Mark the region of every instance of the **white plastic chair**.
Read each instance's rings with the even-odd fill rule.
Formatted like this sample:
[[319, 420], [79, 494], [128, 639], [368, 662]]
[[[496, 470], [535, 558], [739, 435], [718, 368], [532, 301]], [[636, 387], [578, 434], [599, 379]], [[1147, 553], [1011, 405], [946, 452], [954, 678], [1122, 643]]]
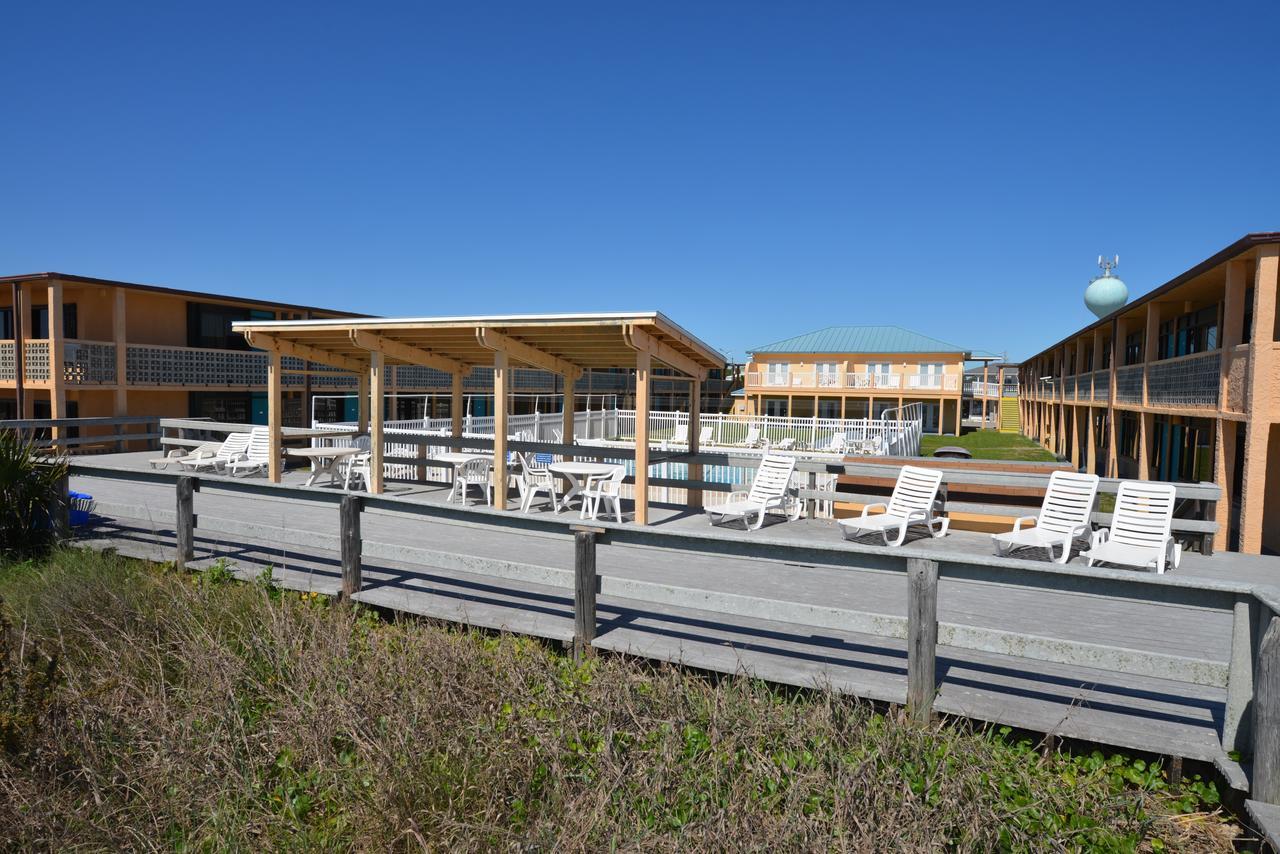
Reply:
[[712, 444], [712, 439], [714, 430], [712, 426], [704, 426], [700, 428], [699, 435], [699, 447]]
[[[942, 478], [942, 471], [903, 465], [899, 472], [895, 486], [888, 503], [879, 502], [864, 506], [861, 517], [839, 520], [845, 539], [851, 540], [867, 533], [880, 532], [886, 545], [899, 546], [904, 542], [908, 528], [916, 524], [926, 525], [935, 538], [946, 536], [950, 519], [934, 516], [934, 509]], [[870, 515], [869, 510], [884, 507], [885, 513]], [[897, 528], [897, 538], [890, 542], [890, 532]]]
[[244, 459], [251, 439], [251, 432], [230, 433], [226, 439], [212, 456], [190, 461], [188, 464], [192, 470], [199, 471], [207, 468], [219, 473], [225, 470], [229, 464]]
[[455, 474], [453, 486], [447, 500], [452, 501], [457, 500], [465, 505], [468, 488], [474, 486], [480, 488], [487, 504], [492, 505], [492, 488], [490, 474], [490, 460], [478, 458], [468, 461], [455, 469]]
[[[998, 555], [1006, 555], [1020, 547], [1045, 548], [1050, 560], [1065, 564], [1069, 559], [1072, 542], [1090, 532], [1090, 519], [1100, 479], [1095, 475], [1061, 471], [1054, 471], [1051, 476], [1038, 516], [1023, 516], [1015, 520], [1012, 532], [992, 534]], [[1061, 556], [1054, 557], [1054, 547], [1061, 548]], [[1029, 528], [1021, 527], [1026, 522], [1034, 522], [1036, 526]]]
[[825, 453], [842, 454], [847, 453], [848, 447], [848, 441], [846, 432], [835, 432], [828, 443], [820, 450]]
[[780, 439], [774, 448], [775, 450], [784, 451], [795, 450], [796, 439], [792, 437], [785, 437]]
[[593, 520], [597, 518], [602, 500], [606, 502], [606, 513], [611, 505], [617, 523], [623, 522], [620, 504], [620, 489], [626, 472], [624, 466], [618, 466], [609, 474], [589, 477], [585, 487], [581, 492], [582, 500], [580, 518], [588, 518]]
[[248, 445], [242, 458], [227, 462], [225, 466], [226, 471], [233, 477], [241, 473], [251, 474], [258, 473], [266, 474], [269, 468], [270, 456], [270, 439], [267, 427], [254, 427], [249, 435]]
[[559, 512], [559, 504], [556, 489], [556, 479], [546, 466], [538, 463], [528, 454], [518, 454], [519, 468], [517, 476], [517, 485], [521, 498], [521, 512], [529, 513], [533, 500], [541, 493], [545, 493], [550, 499], [554, 511]]
[[1094, 532], [1091, 548], [1083, 554], [1091, 568], [1095, 563], [1107, 563], [1144, 569], [1153, 568], [1158, 573], [1164, 573], [1168, 564], [1175, 568], [1180, 564], [1181, 548], [1171, 534], [1172, 517], [1176, 500], [1176, 489], [1173, 484], [1147, 481], [1123, 481], [1119, 486], [1110, 529], [1104, 528]]
[[754, 425], [749, 425], [746, 436], [742, 441], [735, 443], [736, 447], [756, 448], [761, 442], [761, 436], [759, 428]]
[[676, 425], [671, 435], [666, 441], [671, 444], [683, 445], [687, 445], [689, 440], [689, 425], [686, 423], [681, 423]]
[[705, 508], [712, 525], [721, 524], [729, 519], [742, 519], [744, 525], [750, 530], [757, 530], [762, 526], [766, 512], [781, 511], [793, 519], [799, 516], [799, 503], [792, 501], [788, 494], [791, 477], [795, 470], [796, 458], [792, 455], [765, 453], [758, 468], [749, 492], [735, 492], [730, 494], [725, 503]]

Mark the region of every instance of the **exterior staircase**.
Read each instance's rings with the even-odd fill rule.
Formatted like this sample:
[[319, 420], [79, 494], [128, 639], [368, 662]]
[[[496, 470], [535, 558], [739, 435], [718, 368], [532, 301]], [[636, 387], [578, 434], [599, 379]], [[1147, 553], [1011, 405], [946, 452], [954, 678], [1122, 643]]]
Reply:
[[1019, 399], [1011, 397], [1002, 397], [1000, 403], [999, 426], [999, 432], [1012, 433], [1021, 433]]

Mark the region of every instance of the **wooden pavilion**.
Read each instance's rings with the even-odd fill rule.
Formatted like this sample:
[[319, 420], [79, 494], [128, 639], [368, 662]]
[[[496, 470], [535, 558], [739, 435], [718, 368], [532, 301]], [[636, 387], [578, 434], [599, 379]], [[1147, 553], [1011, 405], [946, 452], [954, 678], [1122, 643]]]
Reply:
[[[387, 365], [418, 365], [451, 374], [452, 437], [461, 440], [463, 429], [463, 379], [473, 366], [493, 366], [495, 426], [493, 445], [494, 505], [506, 509], [508, 488], [507, 459], [512, 366], [523, 365], [560, 374], [565, 382], [563, 444], [573, 444], [574, 384], [586, 369], [632, 368], [636, 369], [635, 521], [648, 524], [648, 491], [650, 383], [654, 361], [667, 366], [692, 384], [690, 400], [697, 402], [709, 369], [724, 367], [725, 357], [658, 312], [526, 315], [423, 318], [339, 319], [237, 322], [233, 328], [244, 335], [250, 345], [270, 353], [268, 383], [271, 482], [279, 482], [281, 476], [282, 396], [282, 357], [292, 357], [352, 372], [359, 377], [359, 429], [369, 431], [371, 450], [371, 493], [383, 492], [383, 404]], [[698, 454], [698, 406], [691, 406], [688, 453]]]

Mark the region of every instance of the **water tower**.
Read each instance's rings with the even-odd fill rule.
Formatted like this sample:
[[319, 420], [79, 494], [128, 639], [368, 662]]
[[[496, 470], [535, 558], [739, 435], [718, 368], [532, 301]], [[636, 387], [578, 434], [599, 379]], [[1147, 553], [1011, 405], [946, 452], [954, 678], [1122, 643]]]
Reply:
[[1112, 274], [1112, 270], [1118, 266], [1120, 256], [1116, 255], [1113, 259], [1098, 258], [1098, 264], [1102, 271], [1102, 275], [1094, 278], [1085, 291], [1084, 300], [1086, 305], [1098, 318], [1102, 318], [1117, 310], [1128, 301], [1128, 289], [1124, 282]]

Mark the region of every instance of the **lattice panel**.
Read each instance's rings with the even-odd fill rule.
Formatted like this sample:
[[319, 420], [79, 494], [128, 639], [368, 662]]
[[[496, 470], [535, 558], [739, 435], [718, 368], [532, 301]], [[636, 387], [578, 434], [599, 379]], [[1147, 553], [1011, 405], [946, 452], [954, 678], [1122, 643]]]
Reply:
[[1220, 353], [1211, 353], [1200, 357], [1179, 359], [1169, 363], [1159, 362], [1152, 363], [1149, 367], [1148, 395], [1150, 404], [1160, 406], [1217, 406], [1219, 397], [1221, 378]]
[[116, 348], [114, 344], [101, 343], [67, 342], [63, 344], [63, 380], [69, 385], [100, 385], [116, 383]]
[[37, 341], [33, 342], [24, 342], [24, 373], [26, 381], [39, 382], [47, 382], [51, 380], [50, 369], [50, 350], [48, 341]]
[[[136, 345], [128, 347], [126, 359], [126, 374], [129, 385], [265, 387], [267, 382], [267, 355], [260, 352], [159, 347]], [[299, 385], [303, 378], [298, 375], [291, 377], [287, 375], [282, 378], [284, 385]]]
[[12, 381], [16, 380], [16, 351], [14, 342], [0, 342], [0, 381]]
[[1116, 403], [1138, 404], [1142, 403], [1143, 389], [1143, 366], [1139, 365], [1121, 367], [1116, 370]]

